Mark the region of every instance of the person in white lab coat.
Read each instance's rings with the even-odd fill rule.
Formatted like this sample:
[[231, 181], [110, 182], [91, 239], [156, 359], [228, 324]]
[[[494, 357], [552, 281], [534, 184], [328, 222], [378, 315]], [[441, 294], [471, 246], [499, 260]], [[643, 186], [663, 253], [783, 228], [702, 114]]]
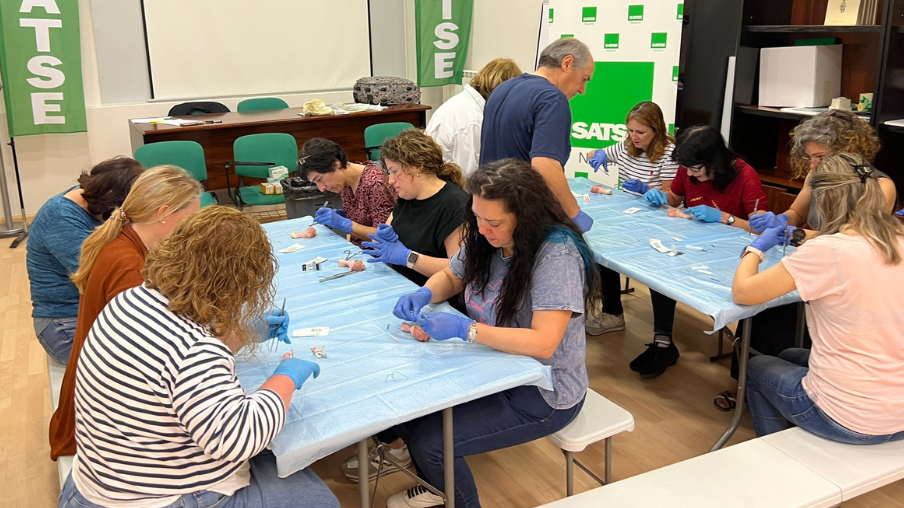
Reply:
[[491, 92], [499, 85], [505, 81], [521, 74], [521, 70], [513, 60], [505, 58], [497, 58], [485, 65], [463, 90], [440, 106], [434, 113], [427, 125], [425, 133], [430, 136], [442, 147], [444, 159], [460, 166], [465, 178], [477, 170], [480, 151], [481, 128], [483, 120], [484, 105]]

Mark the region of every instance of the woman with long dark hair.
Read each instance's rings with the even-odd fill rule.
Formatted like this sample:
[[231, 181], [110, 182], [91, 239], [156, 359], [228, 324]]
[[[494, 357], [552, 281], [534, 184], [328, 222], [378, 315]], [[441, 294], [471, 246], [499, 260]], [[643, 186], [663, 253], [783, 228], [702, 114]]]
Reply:
[[812, 350], [791, 348], [774, 357], [763, 355], [751, 359], [747, 375], [749, 403], [754, 428], [758, 437], [780, 431], [794, 424], [826, 439], [852, 444], [869, 445], [904, 439], [904, 338], [904, 319], [897, 298], [904, 281], [904, 226], [887, 211], [887, 199], [876, 171], [862, 156], [843, 153], [826, 157], [809, 173], [808, 184], [816, 202], [809, 215], [816, 216], [821, 227], [819, 234], [771, 268], [759, 273], [759, 265], [767, 249], [801, 236], [793, 226], [768, 229], [745, 250], [732, 284], [732, 295], [737, 304], [757, 305], [796, 289], [806, 304], [807, 322], [813, 342]]
[[[429, 279], [425, 287], [400, 298], [393, 312], [398, 318], [416, 322], [433, 340], [461, 339], [513, 354], [530, 356], [551, 367], [555, 392], [532, 386], [518, 387], [457, 406], [454, 415], [456, 506], [480, 507], [476, 485], [464, 457], [528, 442], [551, 434], [568, 425], [581, 409], [588, 385], [585, 361], [584, 300], [598, 297], [598, 277], [592, 255], [577, 226], [570, 220], [541, 177], [527, 162], [506, 158], [483, 166], [468, 179], [467, 189], [470, 194], [464, 229], [465, 244], [446, 267]], [[419, 475], [436, 487], [444, 489], [442, 429], [441, 412], [395, 427], [399, 435], [406, 441]], [[418, 485], [387, 500], [388, 508], [441, 505], [443, 500]], [[448, 313], [422, 314], [421, 309], [430, 302], [440, 302], [463, 291], [468, 317]]]
[[[750, 165], [735, 156], [726, 144], [719, 131], [710, 126], [694, 126], [682, 129], [679, 133], [673, 158], [680, 164], [677, 175], [669, 190], [650, 189], [644, 195], [644, 199], [653, 206], [669, 205], [677, 208], [683, 201], [687, 207], [687, 213], [697, 220], [709, 223], [721, 223], [747, 230], [749, 226], [747, 220], [755, 213], [763, 213], [768, 211], [767, 197], [756, 172]], [[639, 373], [643, 379], [652, 379], [664, 373], [667, 368], [676, 363], [680, 355], [672, 340], [672, 332], [676, 301], [650, 289], [654, 320], [654, 341], [646, 345], [647, 349], [630, 363], [631, 370]]]

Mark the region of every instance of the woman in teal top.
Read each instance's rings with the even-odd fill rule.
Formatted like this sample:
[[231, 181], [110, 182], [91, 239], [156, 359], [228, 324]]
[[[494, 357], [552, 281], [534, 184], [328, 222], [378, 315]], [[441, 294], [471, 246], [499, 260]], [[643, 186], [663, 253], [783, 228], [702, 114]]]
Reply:
[[79, 185], [53, 197], [40, 208], [31, 225], [27, 245], [26, 263], [32, 298], [35, 333], [45, 350], [55, 361], [65, 364], [68, 360], [75, 329], [79, 300], [79, 291], [68, 277], [77, 271], [82, 243], [124, 200], [134, 181], [144, 169], [140, 163], [128, 157], [117, 157], [97, 164], [90, 172], [83, 172], [78, 180]]

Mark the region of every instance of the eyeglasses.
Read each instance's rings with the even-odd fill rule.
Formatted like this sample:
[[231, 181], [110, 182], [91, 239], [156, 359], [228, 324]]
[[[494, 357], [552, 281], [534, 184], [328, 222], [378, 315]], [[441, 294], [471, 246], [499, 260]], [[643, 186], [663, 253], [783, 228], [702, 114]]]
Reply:
[[697, 173], [703, 172], [705, 170], [705, 166], [702, 164], [697, 164], [699, 165], [692, 166], [688, 166], [685, 168], [689, 171]]
[[823, 159], [829, 155], [830, 154], [816, 154], [812, 156], [811, 156], [806, 155], [802, 156], [803, 159], [811, 162], [820, 163]]

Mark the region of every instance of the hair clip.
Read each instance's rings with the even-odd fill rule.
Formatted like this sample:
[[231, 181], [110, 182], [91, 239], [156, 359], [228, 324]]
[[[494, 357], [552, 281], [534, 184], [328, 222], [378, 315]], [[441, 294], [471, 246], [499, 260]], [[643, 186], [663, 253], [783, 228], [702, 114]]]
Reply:
[[301, 157], [297, 160], [297, 164], [300, 165], [304, 165], [306, 161], [310, 156], [311, 155], [307, 155], [302, 157]]
[[120, 221], [123, 223], [129, 223], [130, 219], [127, 215], [123, 208], [120, 207]]
[[852, 167], [855, 172], [860, 179], [861, 183], [865, 183], [867, 178], [869, 178], [874, 175], [874, 170], [870, 164], [859, 164], [855, 165], [852, 165]]

